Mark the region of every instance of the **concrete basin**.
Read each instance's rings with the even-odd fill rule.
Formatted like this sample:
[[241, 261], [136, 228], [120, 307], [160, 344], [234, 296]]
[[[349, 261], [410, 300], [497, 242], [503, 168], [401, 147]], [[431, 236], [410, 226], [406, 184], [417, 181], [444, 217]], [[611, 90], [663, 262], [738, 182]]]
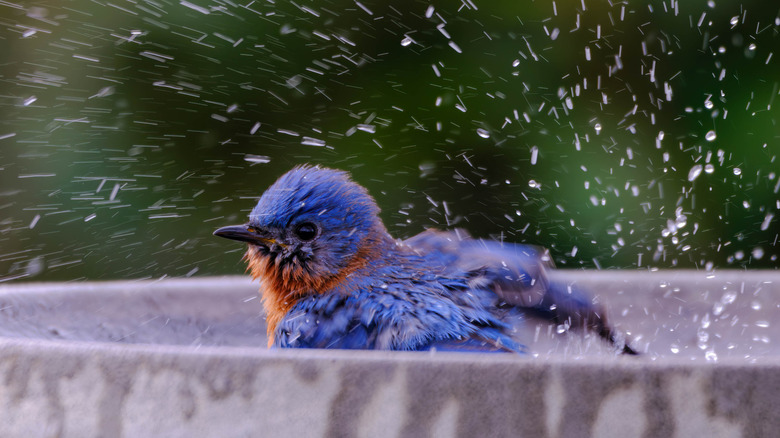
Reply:
[[703, 434], [716, 437], [775, 437], [780, 429], [780, 347], [774, 335], [780, 322], [780, 273], [772, 271], [706, 273], [690, 271], [556, 271], [555, 277], [587, 286], [607, 308], [613, 325], [630, 334], [641, 357], [619, 357], [592, 334], [566, 333], [547, 323], [529, 320], [518, 335], [534, 354], [418, 353], [266, 349], [265, 328], [255, 284], [242, 277], [79, 283], [5, 284], [0, 289], [0, 410], [4, 412], [0, 436], [71, 436], [75, 437], [202, 436], [375, 436], [684, 437]]

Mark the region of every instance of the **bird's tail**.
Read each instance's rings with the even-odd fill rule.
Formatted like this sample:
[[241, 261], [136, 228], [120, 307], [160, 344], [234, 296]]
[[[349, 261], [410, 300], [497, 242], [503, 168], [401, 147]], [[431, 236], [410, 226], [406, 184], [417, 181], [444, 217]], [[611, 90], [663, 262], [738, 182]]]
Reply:
[[615, 329], [609, 324], [604, 308], [599, 304], [593, 302], [589, 295], [583, 292], [573, 283], [558, 281], [549, 281], [543, 298], [536, 304], [528, 308], [541, 317], [574, 329], [590, 330], [596, 333], [624, 354], [636, 355], [639, 353], [629, 345], [625, 334]]
[[628, 345], [625, 334], [615, 329], [609, 324], [605, 309], [591, 297], [589, 292], [579, 287], [576, 282], [554, 281], [549, 278], [548, 271], [555, 268], [549, 254], [544, 248], [526, 245], [508, 244], [470, 240], [462, 243], [463, 247], [470, 246], [466, 252], [471, 254], [473, 263], [483, 263], [486, 267], [480, 277], [508, 305], [522, 309], [539, 317], [570, 328], [595, 332], [624, 354], [637, 355], [636, 351]]

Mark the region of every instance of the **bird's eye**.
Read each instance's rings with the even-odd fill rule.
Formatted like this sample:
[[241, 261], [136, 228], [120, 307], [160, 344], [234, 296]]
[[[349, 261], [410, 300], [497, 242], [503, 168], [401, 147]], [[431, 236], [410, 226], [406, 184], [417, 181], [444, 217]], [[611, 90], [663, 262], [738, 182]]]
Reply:
[[311, 223], [307, 222], [299, 225], [295, 228], [295, 235], [302, 241], [308, 241], [312, 240], [316, 237], [317, 233], [317, 229], [315, 225]]

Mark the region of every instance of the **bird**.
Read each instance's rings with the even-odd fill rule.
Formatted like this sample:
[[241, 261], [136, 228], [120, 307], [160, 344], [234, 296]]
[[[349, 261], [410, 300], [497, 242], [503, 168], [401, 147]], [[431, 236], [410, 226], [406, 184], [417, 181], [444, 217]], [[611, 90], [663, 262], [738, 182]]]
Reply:
[[514, 336], [515, 327], [529, 317], [543, 318], [562, 327], [592, 330], [612, 345], [617, 353], [638, 354], [627, 344], [625, 336], [608, 325], [605, 312], [585, 291], [550, 279], [547, 272], [555, 267], [547, 250], [542, 247], [472, 238], [465, 231], [428, 229], [406, 240], [392, 238], [379, 216], [380, 208], [365, 188], [352, 180], [346, 171], [311, 165], [298, 165], [284, 174], [263, 193], [244, 224], [221, 227], [212, 234], [248, 244], [244, 259], [252, 277], [260, 281], [260, 293], [266, 316], [269, 348], [321, 348], [432, 351], [461, 351], [529, 353], [528, 347]]

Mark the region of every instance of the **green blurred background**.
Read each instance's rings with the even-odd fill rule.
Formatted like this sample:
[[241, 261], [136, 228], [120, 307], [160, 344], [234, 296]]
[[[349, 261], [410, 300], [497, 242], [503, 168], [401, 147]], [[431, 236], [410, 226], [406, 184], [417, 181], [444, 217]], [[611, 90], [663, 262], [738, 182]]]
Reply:
[[243, 273], [240, 245], [210, 235], [218, 226], [242, 222], [264, 188], [296, 163], [317, 163], [350, 171], [376, 198], [391, 234], [404, 239], [430, 227], [467, 229], [472, 235], [548, 246], [560, 268], [773, 268], [777, 266], [780, 180], [778, 110], [780, 46], [778, 5], [763, 0], [694, 2], [520, 1], [333, 1], [329, 2], [54, 0], [0, 4], [0, 281], [110, 279]]

